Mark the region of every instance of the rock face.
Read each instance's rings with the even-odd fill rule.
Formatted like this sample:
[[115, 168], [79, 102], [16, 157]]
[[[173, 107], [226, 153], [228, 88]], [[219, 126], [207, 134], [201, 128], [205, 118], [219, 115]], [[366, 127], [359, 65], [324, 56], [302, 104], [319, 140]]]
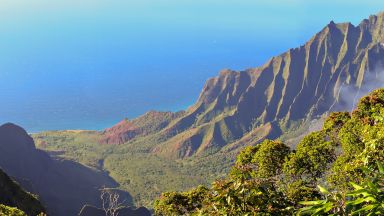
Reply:
[[39, 195], [41, 201], [47, 208], [48, 214], [60, 216], [76, 215], [84, 204], [100, 205], [100, 193], [98, 189], [102, 187], [116, 187], [117, 183], [105, 174], [71, 161], [61, 160], [51, 158], [48, 154], [35, 148], [33, 140], [21, 127], [9, 123], [4, 125], [0, 126], [0, 167], [9, 175], [13, 177], [27, 190]]
[[47, 211], [45, 209], [42, 205], [38, 199], [29, 193], [25, 191], [14, 181], [5, 173], [0, 169], [0, 204], [7, 205], [5, 206], [15, 207], [23, 211], [28, 215], [34, 216]]
[[164, 138], [161, 143], [153, 147], [153, 152], [160, 155], [181, 158], [199, 154], [215, 152], [223, 147], [263, 128], [263, 138], [274, 138], [282, 134], [283, 130], [293, 127], [295, 123], [321, 115], [328, 111], [352, 108], [354, 99], [376, 87], [383, 86], [384, 76], [381, 72], [384, 67], [384, 12], [362, 21], [358, 26], [347, 23], [336, 24], [332, 21], [323, 29], [303, 45], [272, 58], [263, 66], [239, 72], [230, 70], [224, 70], [220, 72], [219, 76], [208, 80], [205, 85], [197, 102], [181, 116], [168, 123], [166, 127], [154, 131]]

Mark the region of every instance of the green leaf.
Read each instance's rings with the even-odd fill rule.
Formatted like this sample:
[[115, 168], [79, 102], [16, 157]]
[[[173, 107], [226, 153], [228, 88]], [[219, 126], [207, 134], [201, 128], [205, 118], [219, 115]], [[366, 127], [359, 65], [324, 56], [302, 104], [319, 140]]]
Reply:
[[323, 206], [325, 207], [324, 212], [326, 213], [333, 209], [333, 207], [334, 207], [332, 203], [327, 203]]
[[229, 205], [230, 205], [231, 197], [229, 195], [226, 200], [228, 204]]
[[365, 196], [369, 196], [371, 194], [367, 191], [369, 190], [363, 189], [358, 189], [360, 190], [356, 190], [351, 192], [346, 195], [349, 196], [357, 196], [361, 195]]
[[319, 213], [325, 213], [324, 209], [325, 211], [325, 207], [319, 207], [321, 208], [317, 208], [314, 212], [313, 215], [323, 215], [321, 214]]
[[316, 187], [318, 187], [321, 193], [325, 194], [329, 194], [330, 192], [326, 189], [323, 187], [319, 185]]
[[304, 205], [316, 205], [323, 204], [327, 201], [323, 200], [318, 200], [316, 201], [305, 201], [299, 202], [299, 204]]
[[365, 198], [361, 198], [351, 201], [347, 202], [347, 205], [357, 205], [364, 202], [367, 202], [367, 199]]
[[353, 215], [363, 212], [369, 211], [373, 209], [375, 206], [376, 205], [368, 205], [364, 207], [355, 211], [351, 212], [352, 214]]
[[356, 184], [352, 182], [349, 183], [356, 189], [359, 190], [361, 189], [365, 189], [363, 187]]
[[384, 174], [384, 166], [382, 162], [377, 161], [378, 171], [379, 169], [380, 174]]

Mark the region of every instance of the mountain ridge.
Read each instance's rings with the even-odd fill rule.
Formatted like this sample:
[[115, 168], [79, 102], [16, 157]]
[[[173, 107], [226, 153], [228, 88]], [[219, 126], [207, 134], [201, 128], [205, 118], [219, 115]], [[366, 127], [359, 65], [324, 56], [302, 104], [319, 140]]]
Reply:
[[[384, 39], [383, 32], [384, 14], [383, 12], [362, 21], [359, 25], [355, 26], [350, 23], [343, 23], [337, 24], [332, 21], [302, 46], [291, 49], [277, 56], [273, 57], [260, 67], [252, 68], [244, 71], [222, 70], [217, 77], [209, 79], [204, 86], [196, 103], [186, 110], [184, 114], [170, 122], [166, 127], [159, 131], [154, 131], [165, 137], [165, 141], [154, 147], [151, 152], [161, 155], [181, 158], [203, 153], [211, 149], [215, 152], [227, 144], [237, 140], [258, 127], [268, 123], [272, 124], [275, 128], [265, 137], [274, 138], [282, 135], [282, 130], [292, 127], [292, 122], [313, 118], [333, 110], [339, 110], [347, 105], [340, 97], [346, 86], [356, 92], [360, 89], [368, 73], [376, 73], [377, 68], [383, 68], [384, 62], [380, 58], [384, 53], [383, 43]], [[358, 97], [357, 92], [354, 97]]]
[[58, 157], [69, 158], [100, 170], [107, 170], [114, 179], [120, 183], [121, 188], [132, 193], [135, 202], [147, 206], [152, 206], [151, 201], [163, 191], [183, 190], [199, 184], [206, 184], [224, 176], [233, 164], [237, 153], [245, 146], [256, 145], [267, 138], [272, 139], [278, 138], [288, 143], [294, 149], [300, 136], [312, 130], [314, 125], [322, 124], [323, 116], [328, 112], [342, 110], [351, 110], [358, 98], [376, 88], [383, 86], [384, 80], [384, 49], [383, 45], [384, 35], [384, 12], [364, 20], [357, 26], [347, 23], [336, 24], [332, 21], [300, 47], [290, 49], [270, 59], [263, 65], [242, 71], [222, 70], [219, 75], [207, 80], [195, 104], [177, 115], [169, 114], [146, 114], [132, 120], [124, 120], [110, 130], [76, 133], [68, 131], [60, 131], [44, 132], [33, 136], [39, 147], [45, 150], [60, 152]]

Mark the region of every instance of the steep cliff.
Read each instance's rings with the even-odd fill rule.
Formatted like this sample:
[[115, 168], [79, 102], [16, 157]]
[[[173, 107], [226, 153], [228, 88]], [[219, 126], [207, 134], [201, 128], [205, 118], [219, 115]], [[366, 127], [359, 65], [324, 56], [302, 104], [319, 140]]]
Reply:
[[332, 21], [323, 29], [303, 45], [272, 58], [263, 66], [239, 72], [230, 70], [224, 70], [220, 72], [219, 76], [208, 80], [205, 85], [196, 104], [189, 109], [182, 117], [173, 122], [162, 132], [164, 136], [171, 138], [161, 145], [155, 147], [153, 152], [181, 157], [207, 152], [215, 151], [230, 143], [242, 138], [246, 134], [250, 133], [254, 130], [259, 130], [267, 124], [272, 127], [264, 137], [274, 138], [282, 134], [282, 130], [292, 127], [295, 122], [313, 118], [331, 110], [350, 109], [354, 106], [353, 100], [374, 88], [382, 86], [383, 76], [382, 71], [384, 64], [384, 12], [363, 21], [357, 26], [347, 23], [336, 24]]

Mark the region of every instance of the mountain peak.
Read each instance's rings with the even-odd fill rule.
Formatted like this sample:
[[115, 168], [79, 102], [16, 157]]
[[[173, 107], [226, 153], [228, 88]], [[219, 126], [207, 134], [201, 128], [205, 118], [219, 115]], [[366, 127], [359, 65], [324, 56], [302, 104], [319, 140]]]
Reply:
[[368, 20], [370, 21], [374, 21], [383, 20], [384, 18], [384, 11], [382, 11], [374, 15], [371, 15]]
[[224, 69], [219, 72], [219, 76], [226, 76], [230, 75], [234, 73], [238, 73], [237, 72], [229, 69]]
[[329, 24], [326, 26], [332, 27], [336, 26], [336, 24], [332, 19]]
[[33, 140], [23, 128], [15, 124], [11, 123], [7, 123], [0, 126], [0, 135], [3, 139], [5, 141], [0, 143], [0, 147], [3, 145], [9, 145], [7, 146], [12, 145], [12, 147], [17, 148], [19, 147], [24, 149], [34, 149], [35, 147]]
[[28, 135], [26, 131], [21, 127], [15, 124], [11, 123], [7, 122], [9, 123], [6, 123], [0, 126], [0, 130], [3, 131], [11, 131], [16, 132], [23, 133], [27, 135]]

